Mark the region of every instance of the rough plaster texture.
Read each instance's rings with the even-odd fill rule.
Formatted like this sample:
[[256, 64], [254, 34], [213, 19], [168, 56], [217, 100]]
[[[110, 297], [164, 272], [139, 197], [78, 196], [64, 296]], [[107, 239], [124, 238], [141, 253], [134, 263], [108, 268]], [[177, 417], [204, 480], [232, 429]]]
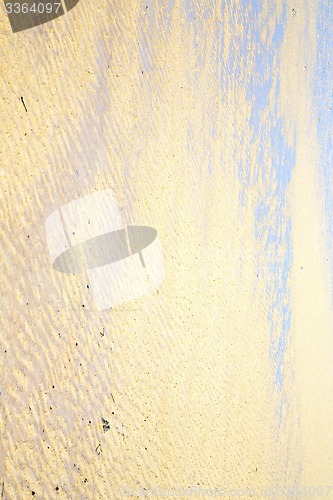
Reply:
[[[116, 499], [124, 497], [124, 488], [176, 487], [226, 488], [225, 498], [232, 498], [230, 488], [256, 488], [256, 497], [262, 498], [261, 487], [275, 485], [331, 485], [332, 481], [333, 409], [332, 254], [327, 242], [327, 216], [323, 193], [326, 178], [320, 175], [320, 153], [313, 85], [316, 70], [318, 2], [310, 0], [243, 2], [239, 0], [170, 2], [123, 2], [82, 0], [71, 12], [51, 22], [14, 35], [2, 6], [0, 20], [1, 74], [0, 90], [1, 168], [1, 313], [0, 366], [1, 444], [0, 477], [4, 499]], [[155, 227], [163, 244], [166, 278], [157, 291], [115, 309], [97, 312], [83, 276], [57, 273], [50, 264], [43, 224], [52, 211], [77, 197], [112, 187], [125, 222]]]

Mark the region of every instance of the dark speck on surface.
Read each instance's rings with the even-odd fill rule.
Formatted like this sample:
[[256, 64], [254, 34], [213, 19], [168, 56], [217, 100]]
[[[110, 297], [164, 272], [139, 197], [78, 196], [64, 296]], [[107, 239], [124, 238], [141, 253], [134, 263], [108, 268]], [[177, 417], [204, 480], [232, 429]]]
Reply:
[[108, 421], [102, 417], [101, 419], [102, 421], [103, 427], [103, 431], [105, 432], [109, 430], [110, 430], [110, 426]]
[[23, 105], [26, 112], [27, 112], [27, 110], [24, 100], [23, 96], [21, 96], [21, 101]]

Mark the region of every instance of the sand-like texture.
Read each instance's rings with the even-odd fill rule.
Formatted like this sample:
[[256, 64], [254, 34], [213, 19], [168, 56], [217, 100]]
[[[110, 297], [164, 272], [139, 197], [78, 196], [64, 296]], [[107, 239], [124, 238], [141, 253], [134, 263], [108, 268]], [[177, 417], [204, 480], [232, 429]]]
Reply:
[[[317, 20], [322, 4], [314, 0], [265, 2], [232, 0], [212, 1], [103, 1], [81, 0], [71, 12], [45, 25], [13, 34], [3, 7], [0, 19], [1, 78], [0, 85], [1, 181], [0, 200], [1, 331], [0, 342], [0, 494], [5, 499], [119, 499], [130, 493], [154, 496], [149, 488], [193, 488], [191, 498], [200, 498], [208, 488], [218, 488], [225, 498], [248, 496], [277, 498], [271, 487], [333, 486], [333, 364], [332, 253], [329, 243], [329, 211], [323, 197], [328, 187], [323, 173], [315, 85], [319, 30]], [[97, 311], [84, 275], [60, 274], [52, 268], [47, 249], [44, 221], [51, 212], [71, 200], [107, 188], [112, 188], [125, 223], [156, 227], [163, 249], [166, 277], [157, 291], [111, 310]], [[108, 421], [110, 429], [103, 430], [102, 418]], [[288, 497], [304, 498], [299, 492]]]

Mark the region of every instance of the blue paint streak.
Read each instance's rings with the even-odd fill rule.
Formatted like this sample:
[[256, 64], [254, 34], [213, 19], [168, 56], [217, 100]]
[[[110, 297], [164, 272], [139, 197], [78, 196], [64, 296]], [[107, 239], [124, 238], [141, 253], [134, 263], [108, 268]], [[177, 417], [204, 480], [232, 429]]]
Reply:
[[[248, 124], [253, 135], [248, 144], [244, 144], [244, 135], [235, 128], [234, 133], [235, 143], [245, 150], [247, 161], [236, 165], [236, 172], [241, 188], [239, 199], [240, 209], [247, 206], [248, 189], [258, 185], [258, 196], [255, 211], [254, 235], [259, 243], [260, 250], [256, 258], [258, 276], [264, 276], [267, 283], [266, 293], [270, 300], [267, 315], [269, 326], [269, 352], [274, 380], [274, 391], [278, 396], [279, 403], [276, 411], [279, 429], [288, 413], [289, 403], [284, 392], [285, 374], [285, 357], [289, 339], [291, 319], [291, 307], [289, 289], [289, 279], [292, 263], [291, 221], [287, 213], [286, 195], [295, 161], [295, 147], [290, 148], [283, 135], [283, 124], [278, 112], [278, 103], [280, 88], [274, 69], [279, 67], [279, 55], [286, 23], [286, 4], [281, 19], [277, 24], [271, 40], [265, 45], [261, 39], [261, 32], [266, 29], [265, 20], [261, 17], [265, 3], [261, 0], [243, 0], [240, 6], [228, 0], [221, 0], [221, 9], [222, 19], [228, 19], [228, 24], [222, 22], [216, 28], [216, 51], [212, 56], [216, 69], [215, 74], [220, 86], [222, 104], [231, 93], [237, 81], [237, 90], [243, 85], [248, 102], [253, 104]], [[193, 29], [193, 46], [197, 47], [197, 34], [204, 30], [204, 18], [210, 15], [209, 7], [205, 9], [204, 17], [194, 0], [185, 0], [184, 5], [188, 27]], [[231, 30], [235, 33], [231, 38], [231, 46], [225, 51], [225, 30]], [[252, 151], [256, 151], [256, 168], [251, 170]], [[264, 115], [267, 108], [271, 109], [269, 123]], [[203, 47], [198, 51], [198, 65], [200, 66], [200, 57]], [[234, 111], [237, 115], [237, 99], [235, 98]], [[273, 2], [271, 6], [273, 17], [275, 8]], [[333, 208], [333, 198], [329, 205]], [[191, 142], [190, 132], [187, 140]], [[209, 163], [209, 172], [213, 168]], [[223, 156], [220, 163], [222, 168]]]
[[168, 0], [168, 12], [170, 20], [172, 16], [172, 11], [174, 6], [175, 0]]
[[331, 282], [333, 286], [333, 174], [333, 136], [332, 132], [333, 128], [333, 83], [332, 79], [333, 65], [333, 5], [328, 2], [319, 2], [317, 20], [317, 50], [316, 57], [315, 76], [313, 84], [313, 91], [317, 116], [317, 133], [319, 145], [320, 156], [320, 160], [319, 172], [322, 180], [324, 195], [325, 212], [327, 220], [327, 226], [328, 230], [327, 239], [327, 245], [329, 254], [331, 275]]
[[[260, 138], [260, 148], [257, 157], [257, 178], [261, 178], [264, 188], [259, 197], [255, 215], [255, 236], [262, 244], [262, 249], [257, 261], [259, 265], [258, 272], [262, 272], [265, 267], [268, 271], [269, 281], [266, 290], [268, 295], [271, 299], [268, 315], [270, 327], [270, 343], [269, 352], [275, 376], [275, 383], [280, 395], [280, 401], [278, 413], [280, 427], [282, 423], [284, 405], [288, 403], [283, 393], [284, 375], [284, 364], [290, 329], [291, 319], [291, 309], [288, 282], [292, 264], [291, 222], [286, 212], [286, 191], [290, 182], [292, 169], [295, 163], [295, 155], [294, 150], [290, 149], [283, 136], [283, 124], [279, 118], [277, 102], [281, 83], [273, 81], [272, 67], [280, 62], [275, 60], [281, 46], [286, 14], [284, 10], [281, 22], [277, 25], [272, 42], [271, 47], [263, 47], [260, 43], [259, 32], [255, 34], [258, 50], [256, 56], [255, 71], [248, 90], [254, 104], [250, 121], [254, 136], [253, 140]], [[263, 122], [263, 112], [272, 98], [271, 90], [274, 83], [276, 84], [276, 92], [274, 96], [274, 110], [271, 114], [272, 119], [269, 124]], [[270, 166], [266, 161], [270, 158]]]
[[[266, 290], [270, 303], [268, 312], [270, 344], [269, 351], [275, 383], [275, 390], [279, 396], [279, 406], [277, 410], [279, 429], [289, 406], [284, 391], [284, 365], [289, 336], [291, 320], [291, 308], [289, 292], [289, 279], [292, 263], [291, 222], [286, 210], [286, 194], [295, 162], [294, 148], [289, 147], [283, 135], [283, 125], [278, 113], [278, 100], [281, 82], [274, 80], [276, 76], [272, 68], [280, 66], [278, 56], [281, 45], [286, 19], [285, 5], [281, 21], [277, 24], [272, 40], [267, 46], [261, 40], [260, 33], [263, 27], [260, 23], [259, 17], [263, 7], [263, 2], [258, 0], [251, 2], [244, 0], [240, 9], [236, 11], [236, 5], [224, 0], [222, 4], [222, 15], [226, 8], [232, 19], [231, 25], [240, 25], [242, 36], [237, 39], [237, 53], [244, 54], [244, 58], [236, 59], [231, 47], [228, 54], [223, 54], [223, 26], [220, 32], [221, 40], [216, 58], [216, 73], [219, 79], [222, 91], [236, 80], [243, 81], [248, 101], [253, 104], [249, 123], [252, 133], [249, 150], [249, 160], [244, 164], [239, 164], [237, 174], [242, 187], [239, 199], [240, 207], [244, 207], [247, 202], [247, 191], [252, 186], [258, 185], [258, 198], [255, 210], [255, 220], [254, 233], [256, 238], [260, 243], [260, 251], [256, 257], [258, 275], [265, 276], [268, 284]], [[256, 147], [256, 170], [251, 172], [250, 153]], [[265, 110], [268, 106], [273, 108], [269, 124], [263, 116]], [[247, 69], [248, 59], [254, 61], [254, 68]], [[273, 84], [276, 90], [272, 96]], [[255, 141], [259, 142], [258, 148]]]

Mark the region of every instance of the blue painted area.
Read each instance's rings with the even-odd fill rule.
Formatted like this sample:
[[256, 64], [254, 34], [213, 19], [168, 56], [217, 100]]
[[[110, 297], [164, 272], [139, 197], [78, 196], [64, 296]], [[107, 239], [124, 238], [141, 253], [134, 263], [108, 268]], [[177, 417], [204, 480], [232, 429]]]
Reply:
[[[193, 32], [193, 44], [194, 48], [198, 48], [197, 39], [197, 37], [199, 21], [197, 18], [197, 12], [196, 14], [195, 4], [193, 0], [185, 0], [184, 2], [186, 19], [187, 19], [188, 26], [192, 26]], [[199, 58], [200, 56], [200, 51], [199, 54]]]
[[[200, 49], [197, 54], [198, 58], [198, 64], [203, 66], [203, 61], [205, 57], [205, 51], [203, 47], [199, 45], [197, 40], [198, 36], [198, 32], [204, 32], [207, 27], [207, 20], [212, 18], [214, 9], [216, 4], [219, 0], [211, 0], [208, 2], [199, 4], [193, 0], [184, 0], [184, 4], [185, 14], [188, 26], [188, 28], [192, 27], [193, 33], [193, 48]], [[204, 43], [204, 41], [201, 37], [200, 43]]]
[[[238, 153], [235, 149], [235, 170], [241, 189], [239, 200], [240, 210], [246, 209], [249, 189], [257, 185], [257, 200], [255, 210], [254, 234], [258, 244], [258, 252], [256, 258], [258, 276], [264, 276], [269, 304], [267, 314], [269, 325], [269, 352], [274, 380], [274, 393], [278, 395], [279, 404], [276, 410], [279, 429], [288, 414], [289, 403], [284, 390], [285, 376], [285, 357], [289, 339], [291, 319], [291, 308], [289, 288], [289, 278], [292, 262], [291, 221], [287, 212], [286, 195], [295, 161], [295, 148], [289, 146], [283, 135], [283, 124], [279, 116], [278, 107], [280, 83], [277, 77], [280, 63], [279, 56], [286, 23], [286, 5], [280, 20], [276, 24], [274, 32], [267, 43], [263, 42], [261, 35], [267, 28], [263, 14], [265, 10], [262, 0], [242, 1], [241, 6], [227, 0], [221, 0], [221, 18], [227, 20], [216, 27], [216, 52], [212, 56], [216, 69], [216, 76], [220, 86], [222, 103], [232, 95], [236, 80], [238, 90], [243, 86], [248, 102], [252, 106], [248, 122], [251, 132], [251, 139], [244, 145], [244, 133], [234, 128], [234, 141], [238, 148], [242, 148], [247, 161], [241, 163], [237, 159]], [[197, 33], [204, 29], [204, 23], [196, 10], [196, 5], [193, 0], [185, 0], [184, 4], [188, 26], [193, 29], [193, 44], [195, 48]], [[229, 47], [225, 48], [225, 29], [232, 32]], [[272, 2], [268, 16], [275, 18], [275, 8]], [[233, 113], [237, 116], [237, 93], [235, 93]], [[256, 167], [253, 169], [253, 154], [256, 155]], [[265, 113], [266, 109], [270, 110], [269, 121]]]
[[139, 51], [142, 64], [145, 73], [151, 73], [153, 70], [151, 47], [144, 38], [143, 36], [139, 47]]
[[195, 5], [193, 1], [194, 0], [185, 0], [184, 3], [185, 7], [185, 11], [186, 17], [188, 24], [192, 24], [191, 23], [195, 17]]
[[332, 286], [333, 268], [333, 169], [333, 83], [332, 77], [333, 71], [333, 5], [327, 1], [319, 2], [318, 8], [317, 25], [317, 47], [315, 73], [313, 88], [314, 99], [317, 113], [317, 133], [319, 145], [320, 159], [320, 174], [322, 181], [324, 196], [325, 211], [327, 219], [327, 229], [328, 227], [327, 242], [330, 262]]
[[[255, 69], [248, 91], [250, 100], [254, 103], [250, 120], [253, 133], [253, 141], [260, 139], [257, 155], [257, 178], [261, 179], [264, 187], [258, 196], [258, 201], [255, 214], [255, 236], [261, 242], [260, 255], [257, 255], [258, 273], [264, 271], [268, 279], [267, 293], [271, 300], [268, 312], [268, 316], [270, 327], [270, 343], [269, 352], [274, 372], [276, 387], [280, 394], [278, 411], [279, 427], [285, 414], [288, 403], [283, 391], [284, 377], [284, 364], [290, 329], [291, 319], [291, 310], [289, 288], [289, 276], [292, 264], [291, 219], [286, 212], [286, 191], [290, 182], [292, 169], [295, 163], [295, 154], [294, 149], [290, 149], [283, 135], [283, 125], [278, 113], [278, 99], [280, 87], [280, 82], [273, 79], [275, 65], [279, 66], [278, 56], [281, 45], [285, 23], [286, 14], [285, 9], [281, 21], [277, 24], [271, 45], [266, 47], [261, 44], [259, 32], [251, 34], [256, 39]], [[273, 110], [270, 122], [264, 121], [263, 113], [268, 104]], [[275, 92], [272, 96], [273, 84], [275, 84]], [[249, 187], [249, 182], [244, 188]]]
[[167, 31], [170, 30], [172, 23], [173, 10], [175, 2], [175, 0], [168, 0], [167, 9], [167, 14], [165, 15], [166, 27]]
[[[283, 392], [284, 376], [284, 364], [290, 329], [291, 317], [291, 310], [289, 288], [289, 276], [292, 264], [291, 219], [286, 212], [286, 191], [290, 182], [292, 169], [295, 163], [295, 152], [288, 145], [283, 136], [283, 123], [278, 117], [278, 99], [280, 87], [280, 81], [273, 81], [274, 76], [273, 67], [279, 64], [278, 56], [281, 45], [285, 23], [286, 12], [284, 11], [281, 22], [277, 24], [271, 45], [263, 47], [260, 39], [259, 32], [255, 34], [257, 51], [256, 55], [255, 70], [253, 77], [248, 89], [251, 99], [254, 104], [250, 121], [253, 132], [253, 140], [259, 139], [260, 145], [258, 149], [257, 160], [258, 177], [262, 181], [264, 188], [259, 194], [255, 217], [255, 234], [261, 245], [260, 255], [257, 256], [258, 272], [264, 271], [268, 278], [267, 293], [271, 300], [268, 312], [268, 316], [270, 327], [270, 343], [269, 352], [274, 372], [276, 387], [280, 393], [278, 415], [280, 427], [288, 406], [288, 402]], [[268, 105], [274, 109], [269, 123], [263, 119], [263, 112]], [[275, 94], [270, 93], [275, 83]]]
[[168, 0], [168, 9], [169, 19], [171, 19], [172, 15], [172, 11], [174, 6], [175, 0]]
[[[276, 79], [278, 72], [273, 69], [279, 67], [279, 56], [286, 20], [285, 7], [281, 19], [277, 24], [271, 40], [268, 44], [264, 44], [260, 35], [263, 28], [263, 21], [260, 16], [263, 5], [261, 1], [248, 2], [244, 0], [241, 8], [236, 10], [236, 6], [225, 0], [222, 3], [222, 15], [231, 16], [231, 24], [237, 26], [237, 33], [242, 33], [237, 39], [237, 51], [229, 48], [228, 53], [224, 53], [223, 40], [223, 26], [221, 30], [220, 52], [217, 56], [217, 71], [222, 91], [233, 84], [235, 79], [243, 83], [248, 101], [252, 106], [249, 122], [252, 138], [248, 145], [247, 162], [237, 165], [237, 176], [242, 187], [239, 199], [240, 210], [247, 205], [247, 190], [252, 186], [258, 186], [254, 233], [259, 245], [259, 250], [256, 259], [258, 276], [264, 276], [267, 284], [266, 291], [270, 301], [268, 312], [270, 342], [269, 351], [275, 383], [274, 391], [278, 394], [279, 404], [277, 411], [279, 429], [287, 414], [289, 405], [284, 390], [284, 365], [289, 336], [291, 320], [291, 308], [289, 290], [289, 279], [292, 263], [291, 221], [287, 213], [286, 194], [295, 160], [294, 149], [290, 149], [283, 135], [283, 125], [278, 113], [278, 103], [280, 84]], [[256, 169], [251, 168], [254, 150], [256, 154]], [[268, 106], [271, 111], [269, 121], [264, 113]], [[244, 54], [244, 58], [234, 58], [234, 52]]]

